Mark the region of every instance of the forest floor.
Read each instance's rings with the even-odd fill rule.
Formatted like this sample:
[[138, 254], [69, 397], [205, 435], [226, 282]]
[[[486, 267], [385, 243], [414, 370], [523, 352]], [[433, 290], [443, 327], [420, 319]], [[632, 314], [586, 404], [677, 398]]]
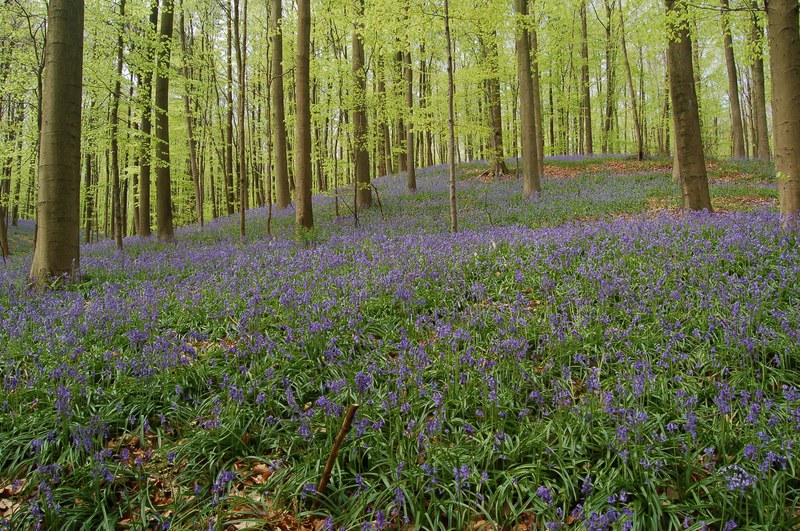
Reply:
[[[120, 253], [109, 240], [82, 247], [82, 280], [57, 291], [31, 293], [26, 278], [31, 256], [19, 251], [0, 272], [0, 529], [439, 529], [443, 530], [626, 529], [792, 529], [800, 526], [800, 476], [795, 455], [800, 423], [800, 254], [796, 232], [781, 229], [772, 168], [757, 163], [717, 161], [709, 165], [714, 214], [679, 211], [680, 191], [665, 160], [557, 157], [548, 160], [541, 195], [524, 200], [517, 178], [484, 179], [485, 162], [460, 165], [458, 182], [459, 234], [449, 233], [447, 167], [420, 169], [416, 194], [407, 194], [402, 174], [375, 179], [381, 202], [355, 220], [345, 204], [353, 190], [314, 198], [316, 229], [296, 235], [292, 209], [274, 213], [268, 237], [265, 208], [249, 213], [247, 240], [240, 241], [235, 217], [180, 229], [174, 244], [129, 237]], [[360, 405], [324, 492], [317, 492], [323, 469], [350, 405]]]
[[19, 255], [24, 255], [33, 251], [35, 227], [34, 221], [26, 220], [18, 220], [17, 226], [9, 223], [8, 230], [9, 246], [13, 253]]

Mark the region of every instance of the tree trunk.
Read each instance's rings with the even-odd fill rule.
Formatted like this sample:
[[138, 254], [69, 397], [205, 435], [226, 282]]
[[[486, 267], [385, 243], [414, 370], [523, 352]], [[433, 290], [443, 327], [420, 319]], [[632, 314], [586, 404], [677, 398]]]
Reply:
[[[103, 235], [109, 235], [109, 224], [110, 220], [109, 211], [112, 201], [110, 201], [110, 192], [112, 188], [112, 180], [110, 172], [111, 165], [109, 152], [106, 148], [105, 153], [105, 179], [106, 183], [105, 190], [103, 220]], [[111, 229], [113, 232], [113, 221], [111, 221], [112, 225]], [[99, 241], [99, 234], [98, 239]]]
[[795, 222], [800, 211], [800, 101], [798, 89], [800, 85], [800, 41], [798, 25], [798, 0], [766, 0], [767, 19], [770, 57], [770, 67], [772, 75], [772, 104], [774, 136], [775, 167], [778, 179], [780, 207], [781, 214], [788, 225], [791, 216]]
[[449, 186], [449, 200], [450, 210], [451, 232], [454, 233], [458, 232], [457, 212], [456, 203], [456, 175], [455, 162], [456, 152], [454, 99], [455, 95], [454, 72], [454, 66], [450, 25], [449, 6], [449, 0], [444, 0], [445, 18], [444, 16], [447, 54], [448, 84], [448, 120], [449, 140], [448, 144]]
[[40, 146], [36, 244], [30, 274], [31, 278], [42, 284], [51, 276], [75, 275], [80, 269], [80, 158], [84, 4], [83, 0], [50, 0], [48, 12], [48, 31], [45, 53], [47, 67], [44, 74], [42, 106], [42, 126]]
[[[8, 146], [15, 144], [13, 148], [9, 149], [0, 164], [2, 168], [0, 172], [0, 255], [5, 263], [10, 253], [8, 238], [8, 221], [10, 206], [12, 202], [11, 191], [11, 179], [13, 171], [14, 157], [15, 152], [19, 153], [22, 148], [20, 137], [14, 143], [13, 140], [18, 124], [23, 118], [21, 113], [18, 117], [10, 98], [5, 101], [8, 118], [3, 141]], [[0, 48], [0, 84], [5, 84], [10, 67], [9, 63], [4, 60], [6, 45]], [[0, 126], [4, 121], [4, 106], [0, 101]]]
[[363, 0], [356, 0], [356, 23], [353, 30], [352, 41], [352, 71], [354, 79], [353, 110], [353, 152], [355, 168], [356, 202], [356, 208], [360, 210], [369, 208], [372, 202], [369, 157], [367, 138], [366, 91], [366, 77], [362, 27], [364, 5]]
[[174, 235], [171, 194], [171, 174], [169, 120], [169, 71], [171, 42], [173, 30], [173, 0], [164, 0], [161, 16], [161, 30], [160, 34], [161, 44], [157, 58], [155, 94], [156, 119], [155, 123], [156, 133], [156, 154], [157, 166], [156, 170], [157, 180], [156, 188], [157, 204], [157, 233], [159, 241], [170, 241]]
[[84, 192], [85, 214], [85, 243], [91, 243], [92, 227], [92, 221], [94, 214], [94, 196], [93, 175], [92, 154], [88, 152], [85, 157], [85, 188]]
[[234, 0], [234, 19], [233, 23], [238, 74], [238, 96], [237, 100], [238, 128], [238, 143], [239, 195], [240, 232], [240, 237], [244, 238], [246, 234], [246, 212], [249, 206], [249, 185], [247, 173], [245, 108], [246, 98], [246, 68], [247, 12], [247, 0], [243, 0], [242, 13], [240, 17], [239, 0]]
[[551, 155], [555, 153], [555, 115], [553, 91], [553, 83], [550, 83], [548, 87], [548, 101], [550, 110], [549, 125], [549, 131], [550, 151]]
[[123, 250], [123, 236], [124, 224], [121, 197], [120, 182], [119, 143], [119, 104], [121, 93], [121, 80], [123, 65], [124, 42], [123, 41], [125, 9], [125, 0], [120, 0], [120, 25], [117, 29], [118, 33], [116, 56], [116, 78], [112, 98], [111, 121], [111, 138], [112, 172], [113, 186], [112, 195], [114, 218], [114, 239], [118, 250]]
[[[426, 57], [424, 42], [420, 47], [420, 107], [424, 116], [428, 116], [429, 101], [431, 92], [430, 71], [430, 65]], [[433, 135], [430, 127], [428, 127], [425, 132], [426, 166], [434, 166], [434, 158]]]
[[[138, 191], [138, 174], [127, 175], [125, 179], [125, 189], [123, 195], [125, 198], [125, 219], [128, 220], [128, 208], [132, 208], [132, 214], [130, 217], [131, 225], [130, 232], [125, 234], [125, 236], [138, 234], [138, 224], [139, 220], [138, 203], [137, 195]], [[127, 130], [126, 141], [126, 145], [135, 145], [134, 138], [136, 138], [139, 126], [135, 122], [133, 116], [134, 107], [133, 102], [136, 102], [135, 84], [136, 76], [134, 72], [130, 72], [130, 78], [128, 96], [127, 122], [129, 126]], [[126, 149], [126, 157], [125, 164], [126, 168], [138, 163], [138, 156], [132, 149]], [[130, 205], [128, 205], [128, 183], [131, 182], [130, 191]]]
[[733, 148], [733, 157], [739, 159], [743, 159], [747, 157], [747, 153], [745, 149], [744, 134], [744, 129], [742, 119], [742, 112], [740, 103], [737, 73], [729, 20], [728, 21], [729, 0], [720, 0], [721, 8], [723, 39], [724, 50], [728, 82]]
[[[9, 257], [10, 253], [8, 238], [8, 226], [9, 206], [11, 202], [11, 181], [13, 165], [13, 152], [9, 152], [9, 154], [4, 162], [0, 179], [0, 253], [4, 262]], [[13, 112], [9, 107], [9, 123], [13, 122]], [[2, 112], [0, 112], [0, 122], [2, 117]], [[10, 142], [10, 137], [5, 139]], [[16, 148], [21, 150], [21, 145]], [[10, 131], [8, 136], [11, 136]]]
[[581, 119], [583, 122], [583, 128], [584, 136], [582, 142], [584, 147], [583, 154], [593, 155], [593, 142], [591, 112], [591, 98], [589, 80], [588, 32], [587, 25], [586, 0], [580, 0], [581, 36], [581, 48], [580, 52], [581, 60], [581, 92], [582, 96], [581, 105]]
[[524, 167], [523, 178], [523, 193], [526, 198], [539, 193], [541, 189], [538, 160], [538, 150], [535, 126], [534, 104], [533, 99], [534, 95], [530, 53], [530, 39], [528, 27], [528, 19], [527, 0], [514, 0], [518, 19], [516, 33], [516, 48], [521, 118], [522, 129], [521, 134], [522, 150]]
[[615, 6], [614, 0], [605, 0], [606, 22], [605, 30], [606, 34], [605, 64], [606, 72], [606, 107], [604, 115], [602, 146], [603, 153], [606, 154], [612, 151], [611, 137], [615, 114], [615, 89], [616, 85], [615, 72], [615, 37], [613, 33], [613, 13]]
[[752, 103], [755, 126], [754, 142], [757, 147], [757, 155], [760, 160], [767, 162], [771, 160], [771, 155], [769, 141], [769, 134], [767, 122], [766, 97], [763, 52], [763, 29], [758, 15], [759, 9], [757, 0], [753, 0], [753, 6], [751, 36], [751, 45], [755, 54], [752, 70], [753, 85], [752, 96]]
[[[273, 184], [274, 176], [272, 164], [272, 158], [275, 152], [273, 146], [273, 135], [272, 112], [268, 108], [265, 113], [266, 129], [265, 133], [266, 141], [266, 150], [267, 152], [264, 163], [266, 176], [266, 202], [268, 210], [266, 224], [266, 234], [271, 235], [271, 225], [273, 213]], [[267, 77], [266, 90], [267, 92], [266, 101], [272, 101], [272, 77], [274, 74], [271, 69], [271, 64], [267, 66]], [[285, 131], [285, 123], [284, 125], [284, 133]]]
[[378, 173], [381, 175], [387, 175], [392, 173], [392, 163], [390, 145], [390, 137], [387, 119], [387, 110], [385, 74], [385, 67], [383, 55], [379, 55], [376, 76], [376, 90], [378, 101], [377, 119], [378, 131], [377, 139], [378, 147]]
[[659, 126], [659, 132], [661, 140], [659, 147], [659, 154], [669, 156], [671, 152], [670, 141], [669, 126], [671, 111], [670, 101], [671, 101], [669, 86], [669, 70], [665, 69], [665, 79], [664, 85], [666, 89], [664, 92], [664, 102], [662, 107], [661, 120]]
[[233, 117], [234, 113], [233, 106], [233, 54], [232, 43], [233, 39], [231, 13], [229, 9], [226, 18], [227, 65], [226, 94], [225, 149], [225, 162], [224, 179], [227, 216], [233, 215], [235, 202], [233, 176], [234, 171], [233, 167], [234, 163], [233, 158]]
[[417, 188], [416, 181], [416, 172], [415, 149], [412, 117], [413, 107], [413, 73], [410, 49], [404, 53], [405, 94], [405, 102], [407, 114], [406, 128], [406, 158], [407, 186], [409, 191], [415, 192]]
[[22, 169], [21, 158], [20, 161], [18, 177], [15, 184], [14, 191], [14, 200], [13, 205], [11, 211], [11, 222], [12, 226], [17, 226], [19, 217], [21, 193], [22, 175]]
[[[394, 150], [397, 154], [398, 159], [397, 164], [398, 172], [407, 172], [406, 165], [407, 161], [405, 149], [405, 144], [407, 136], [404, 117], [403, 119], [402, 113], [397, 119], [396, 126], [396, 145]], [[403, 53], [399, 51], [395, 55], [393, 75], [394, 73], [393, 93], [400, 99], [400, 88], [403, 84]]]
[[[146, 237], [151, 236], [151, 206], [150, 202], [151, 188], [152, 127], [153, 97], [153, 76], [154, 46], [146, 39], [144, 54], [146, 59], [146, 65], [140, 77], [139, 88], [142, 110], [140, 161], [139, 192], [139, 236]], [[152, 0], [148, 29], [155, 36], [158, 31], [159, 4], [158, 0]]]
[[272, 82], [271, 93], [274, 140], [275, 182], [277, 206], [280, 209], [286, 208], [291, 202], [289, 187], [289, 180], [286, 131], [283, 72], [282, 11], [282, 0], [271, 0], [271, 7], [270, 16], [272, 32]]
[[10, 255], [10, 251], [8, 237], [8, 226], [7, 222], [9, 211], [9, 206], [11, 183], [11, 167], [10, 163], [4, 166], [0, 183], [0, 254], [4, 263]]
[[532, 68], [532, 83], [535, 131], [537, 146], [537, 157], [538, 173], [541, 178], [544, 174], [544, 140], [541, 96], [539, 66], [538, 35], [534, 24], [531, 28], [530, 32], [532, 59], [531, 70]]
[[692, 47], [686, 20], [687, 8], [686, 0], [665, 0], [668, 22], [668, 33], [673, 36], [669, 40], [667, 57], [675, 139], [675, 171], [681, 182], [684, 208], [695, 210], [711, 210], [711, 206], [701, 133], [700, 119], [695, 86]]
[[624, 22], [624, 14], [622, 0], [619, 0], [620, 20], [621, 48], [622, 46], [623, 57], [631, 100], [633, 120], [637, 144], [637, 160], [642, 161], [644, 156], [643, 138], [641, 122], [638, 110], [638, 105], [636, 93], [634, 86], [627, 48], [626, 42]]
[[195, 118], [192, 111], [192, 102], [190, 92], [192, 77], [192, 70], [189, 65], [192, 57], [192, 52], [191, 47], [187, 40], [185, 24], [185, 12], [181, 11], [180, 30], [181, 46], [184, 57], [184, 61], [183, 74], [186, 81], [186, 87], [184, 95], [184, 111], [186, 116], [187, 130], [187, 142], [189, 153], [189, 159], [195, 196], [196, 219], [200, 227], [204, 227], [203, 204], [203, 194], [200, 181], [200, 173], [197, 154], [197, 143], [194, 131]]
[[702, 70], [700, 63], [700, 49], [698, 36], [699, 32], [697, 25], [697, 17], [693, 16], [691, 20], [694, 26], [694, 32], [690, 32], [690, 40], [692, 41], [693, 71], [698, 112], [701, 118], [701, 137], [702, 135], [703, 116], [702, 109], [702, 78], [701, 74]]
[[487, 74], [486, 85], [488, 100], [488, 112], [490, 128], [490, 164], [492, 173], [496, 179], [509, 173], [505, 163], [503, 143], [502, 115], [500, 93], [499, 55], [497, 41], [497, 31], [493, 30], [481, 40], [482, 52], [486, 66], [489, 70]]
[[310, 0], [297, 0], [297, 7], [298, 16], [297, 39], [296, 78], [295, 84], [296, 104], [295, 150], [296, 186], [296, 223], [298, 227], [309, 229], [313, 227], [313, 217], [311, 185], [312, 181], [311, 150], [310, 70], [310, 41], [311, 23]]

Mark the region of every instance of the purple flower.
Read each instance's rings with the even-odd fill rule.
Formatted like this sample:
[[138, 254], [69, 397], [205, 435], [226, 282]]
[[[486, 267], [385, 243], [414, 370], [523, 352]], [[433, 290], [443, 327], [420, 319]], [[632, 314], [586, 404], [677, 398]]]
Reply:
[[456, 492], [460, 492], [469, 489], [470, 484], [469, 479], [471, 475], [472, 471], [468, 465], [462, 465], [460, 468], [458, 467], [453, 468], [453, 472]]
[[304, 499], [308, 497], [314, 497], [317, 493], [317, 489], [315, 483], [305, 483], [302, 490], [301, 497]]
[[544, 486], [540, 486], [537, 490], [536, 494], [543, 502], [551, 506], [553, 502], [553, 498], [551, 490], [549, 488]]
[[380, 530], [385, 529], [388, 525], [388, 521], [385, 512], [381, 510], [377, 510], [375, 517], [375, 523], [376, 529]]
[[372, 387], [373, 383], [373, 378], [371, 374], [366, 374], [360, 371], [355, 375], [356, 391], [360, 394], [364, 394]]
[[592, 489], [592, 485], [591, 476], [587, 475], [582, 485], [581, 489], [582, 495], [586, 496], [590, 493]]
[[729, 465], [719, 469], [718, 474], [725, 478], [728, 491], [729, 490], [736, 490], [743, 494], [747, 489], [755, 484], [756, 478], [737, 465]]

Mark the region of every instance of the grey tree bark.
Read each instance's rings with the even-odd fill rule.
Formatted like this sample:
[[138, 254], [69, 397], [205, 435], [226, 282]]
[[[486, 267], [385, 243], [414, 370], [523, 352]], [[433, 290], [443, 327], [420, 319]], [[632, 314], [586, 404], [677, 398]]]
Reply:
[[530, 52], [530, 40], [527, 17], [528, 13], [527, 0], [515, 0], [516, 13], [518, 17], [516, 32], [516, 48], [520, 104], [521, 122], [522, 126], [521, 137], [524, 168], [523, 175], [523, 195], [527, 198], [541, 191], [541, 187], [538, 160], [538, 149], [536, 135], [535, 119], [533, 98], [534, 94]]
[[628, 84], [628, 89], [630, 94], [635, 133], [637, 141], [637, 159], [641, 161], [644, 157], [644, 146], [641, 122], [638, 109], [638, 104], [636, 92], [634, 86], [630, 63], [627, 48], [625, 33], [623, 5], [621, 0], [619, 0], [620, 22], [621, 45]]
[[356, 0], [356, 23], [353, 30], [352, 39], [352, 72], [354, 80], [353, 89], [353, 152], [355, 168], [356, 206], [359, 210], [371, 208], [372, 200], [369, 156], [367, 138], [366, 89], [366, 76], [362, 26], [364, 4], [363, 0]]
[[[140, 152], [139, 201], [139, 215], [138, 232], [139, 236], [146, 237], [151, 236], [151, 162], [153, 142], [152, 138], [153, 86], [153, 75], [154, 47], [146, 41], [144, 51], [147, 61], [147, 65], [140, 77], [139, 88], [142, 111], [141, 131], [142, 136]], [[152, 0], [148, 29], [154, 36], [158, 30], [159, 6], [159, 0]]]
[[767, 121], [766, 96], [763, 51], [764, 34], [762, 24], [759, 18], [759, 8], [757, 0], [753, 0], [752, 9], [751, 45], [755, 54], [752, 70], [753, 86], [752, 102], [756, 134], [754, 140], [757, 147], [756, 152], [758, 159], [767, 162], [771, 160], [771, 154]]
[[239, 0], [234, 0], [233, 6], [234, 10], [234, 18], [233, 23], [236, 54], [238, 83], [237, 112], [238, 127], [237, 132], [237, 145], [239, 196], [240, 237], [244, 238], [246, 234], [246, 211], [249, 205], [249, 183], [247, 171], [246, 148], [246, 115], [245, 111], [246, 95], [245, 87], [246, 77], [246, 53], [247, 27], [247, 0], [243, 0], [242, 11], [240, 15]]
[[310, 0], [297, 0], [297, 7], [298, 14], [295, 93], [296, 97], [295, 156], [296, 180], [296, 226], [308, 229], [313, 228], [313, 216], [311, 187], [312, 181], [311, 148], [310, 72], [310, 43], [311, 23]]
[[491, 131], [490, 136], [490, 158], [491, 172], [496, 178], [509, 173], [504, 158], [502, 115], [500, 89], [499, 56], [497, 42], [497, 33], [494, 29], [481, 39], [482, 50], [486, 66], [489, 70], [486, 85], [488, 98], [489, 118]]
[[450, 226], [452, 234], [458, 232], [458, 223], [457, 219], [455, 162], [456, 158], [455, 119], [454, 102], [455, 94], [454, 71], [454, 65], [452, 49], [452, 42], [450, 25], [449, 6], [449, 0], [444, 0], [444, 6], [445, 14], [444, 18], [445, 26], [445, 35], [447, 52], [448, 86], [448, 129], [449, 133], [448, 150], [449, 183]]
[[385, 175], [393, 173], [392, 168], [391, 145], [389, 127], [387, 119], [386, 102], [387, 96], [385, 78], [386, 74], [384, 57], [381, 54], [378, 58], [378, 63], [376, 75], [377, 79], [377, 84], [376, 91], [379, 99], [378, 120], [377, 126], [379, 131], [377, 136], [378, 146], [378, 155], [379, 159], [378, 166], [380, 175]]
[[225, 155], [224, 181], [227, 215], [232, 216], [235, 210], [234, 175], [233, 137], [234, 133], [233, 126], [233, 118], [234, 114], [233, 103], [233, 44], [232, 15], [231, 10], [227, 10], [226, 21], [227, 60], [226, 81], [226, 111], [225, 134], [225, 147], [224, 151]]
[[613, 151], [612, 140], [611, 136], [614, 126], [616, 107], [616, 69], [615, 65], [616, 49], [616, 40], [613, 29], [614, 23], [614, 18], [613, 14], [616, 4], [611, 0], [604, 0], [606, 15], [605, 31], [606, 35], [605, 63], [606, 77], [606, 105], [603, 120], [602, 151], [604, 154]]
[[116, 55], [116, 71], [117, 75], [112, 96], [111, 120], [111, 147], [112, 193], [114, 224], [114, 239], [118, 250], [123, 250], [123, 238], [124, 222], [120, 187], [119, 136], [119, 105], [121, 93], [121, 80], [123, 65], [124, 43], [123, 39], [125, 10], [125, 0], [120, 0], [120, 25], [117, 29], [118, 33]]
[[543, 117], [541, 99], [539, 61], [538, 35], [534, 25], [530, 30], [530, 36], [532, 63], [531, 65], [532, 73], [532, 82], [535, 130], [537, 149], [537, 159], [538, 173], [541, 178], [544, 174], [544, 144]]
[[800, 210], [800, 91], [800, 37], [798, 23], [798, 14], [799, 6], [797, 0], [765, 0], [767, 14], [768, 36], [773, 89], [772, 96], [773, 127], [775, 159], [775, 167], [778, 178], [780, 210], [787, 224], [791, 221], [797, 221]]
[[192, 51], [192, 47], [187, 38], [185, 23], [185, 13], [181, 12], [180, 27], [181, 46], [184, 58], [183, 76], [187, 82], [187, 86], [184, 96], [184, 111], [186, 116], [187, 130], [187, 144], [189, 152], [189, 160], [195, 196], [196, 219], [200, 227], [204, 227], [203, 196], [203, 190], [201, 185], [200, 174], [197, 152], [197, 141], [195, 137], [195, 118], [192, 111], [192, 100], [190, 87], [192, 78], [192, 70], [189, 65], [191, 61]]
[[409, 191], [415, 192], [417, 188], [416, 179], [416, 171], [415, 150], [413, 125], [412, 115], [414, 102], [413, 87], [413, 72], [411, 58], [410, 47], [404, 54], [405, 99], [406, 111], [407, 116], [406, 125], [406, 159], [407, 187]]
[[[405, 149], [405, 143], [407, 139], [407, 135], [405, 121], [402, 114], [397, 116], [396, 125], [395, 145], [394, 151], [397, 155], [397, 168], [399, 172], [407, 172], [407, 159]], [[402, 87], [404, 83], [403, 66], [404, 61], [402, 52], [398, 50], [395, 54], [393, 63], [394, 69], [393, 91], [398, 99], [402, 97]]]
[[582, 93], [580, 117], [583, 123], [583, 129], [584, 135], [582, 140], [583, 150], [583, 154], [593, 155], [593, 149], [592, 122], [591, 113], [591, 98], [589, 82], [588, 32], [587, 23], [586, 0], [580, 0], [581, 36], [581, 49], [580, 53], [581, 61], [581, 95]]
[[37, 283], [44, 284], [50, 277], [75, 276], [80, 267], [80, 162], [84, 5], [84, 0], [51, 0], [48, 10], [48, 28], [42, 101], [42, 123], [39, 164], [37, 214], [37, 235], [30, 276]]
[[742, 117], [742, 112], [739, 95], [739, 90], [737, 72], [729, 19], [728, 21], [729, 0], [720, 0], [721, 10], [724, 52], [727, 72], [733, 147], [733, 158], [747, 158], [747, 153], [745, 149], [744, 132]]
[[674, 174], [679, 178], [682, 185], [683, 207], [692, 210], [712, 210], [708, 185], [694, 75], [692, 46], [687, 23], [687, 12], [688, 6], [686, 0], [665, 0], [667, 15], [668, 33], [673, 37], [669, 39], [667, 58], [673, 116], [673, 123], [675, 142]]
[[286, 208], [291, 202], [289, 182], [285, 117], [285, 108], [283, 75], [282, 0], [270, 0], [270, 16], [272, 32], [272, 81], [271, 94], [274, 140], [273, 152], [274, 156], [275, 172], [276, 203], [279, 209]]
[[169, 72], [171, 43], [173, 30], [174, 14], [173, 0], [163, 0], [161, 16], [161, 25], [160, 36], [161, 44], [157, 58], [155, 93], [155, 102], [156, 118], [155, 122], [156, 136], [156, 157], [157, 165], [156, 169], [157, 181], [156, 185], [157, 211], [157, 236], [160, 241], [168, 241], [174, 239], [174, 234], [171, 193], [171, 172], [169, 118]]

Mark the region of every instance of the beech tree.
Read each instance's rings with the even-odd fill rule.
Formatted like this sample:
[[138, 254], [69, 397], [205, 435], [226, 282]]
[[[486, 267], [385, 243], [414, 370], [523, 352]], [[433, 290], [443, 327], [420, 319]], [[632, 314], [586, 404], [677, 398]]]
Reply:
[[753, 83], [752, 104], [753, 108], [755, 132], [754, 141], [756, 148], [754, 152], [759, 159], [766, 162], [770, 161], [771, 156], [766, 106], [766, 96], [763, 51], [763, 42], [764, 38], [762, 21], [760, 19], [761, 12], [757, 0], [753, 0], [751, 15], [751, 45], [753, 52], [753, 62], [751, 68]]
[[233, 34], [232, 11], [229, 5], [226, 5], [226, 22], [227, 52], [226, 57], [227, 61], [226, 65], [226, 100], [225, 104], [226, 111], [224, 161], [224, 181], [225, 189], [226, 209], [228, 216], [233, 215], [235, 208], [234, 185], [234, 157], [233, 153], [234, 139], [234, 128], [233, 124], [234, 118], [233, 95]]
[[274, 154], [276, 199], [279, 210], [285, 208], [290, 204], [289, 179], [287, 151], [286, 124], [284, 97], [283, 49], [282, 28], [283, 21], [282, 10], [282, 0], [270, 0], [270, 21], [272, 32], [272, 77], [271, 97], [273, 120], [271, 125], [274, 133]]
[[296, 183], [297, 188], [296, 197], [296, 223], [298, 227], [309, 229], [313, 227], [312, 192], [311, 137], [310, 78], [310, 47], [311, 19], [310, 0], [298, 0], [297, 5], [298, 18], [297, 23], [297, 46], [295, 92], [296, 103], [295, 148]]
[[605, 155], [611, 152], [612, 139], [611, 138], [616, 112], [615, 87], [616, 81], [615, 54], [616, 56], [616, 36], [614, 30], [614, 11], [617, 4], [612, 0], [604, 0], [604, 4], [606, 16], [606, 20], [603, 25], [605, 33], [606, 39], [604, 59], [606, 79], [606, 94], [605, 109], [603, 118], [602, 151]]
[[581, 147], [580, 152], [583, 154], [593, 154], [593, 141], [592, 128], [591, 105], [591, 96], [589, 82], [589, 62], [588, 39], [586, 4], [587, 0], [579, 0], [580, 4], [579, 10], [581, 22], [581, 50], [580, 54], [581, 76], [581, 92], [582, 96], [581, 105], [581, 125], [582, 129], [581, 140]]
[[244, 238], [246, 234], [246, 212], [248, 208], [248, 189], [249, 185], [247, 169], [246, 144], [246, 54], [247, 28], [247, 0], [243, 1], [242, 11], [240, 9], [239, 0], [233, 0], [233, 21], [237, 68], [238, 83], [237, 106], [238, 132], [237, 143], [237, 160], [239, 192], [240, 237]]
[[490, 170], [495, 177], [500, 177], [508, 172], [504, 157], [501, 94], [499, 67], [498, 36], [495, 28], [490, 31], [486, 31], [481, 36], [481, 48], [486, 67], [488, 71], [486, 79], [486, 87], [489, 111], [488, 115], [490, 127]]
[[[7, 156], [0, 157], [0, 255], [4, 263], [11, 253], [8, 238], [8, 221], [10, 205], [12, 200], [11, 193], [11, 185], [12, 167], [14, 160], [13, 154], [10, 150]], [[7, 49], [7, 43], [3, 42], [0, 46], [0, 83], [4, 83], [7, 79], [10, 67]], [[0, 104], [0, 123], [6, 118], [5, 113], [18, 115], [22, 113], [14, 106]], [[0, 139], [8, 145], [20, 145], [13, 141], [14, 130], [10, 127]], [[15, 116], [7, 118], [9, 123], [18, 123], [19, 119]]]
[[30, 276], [35, 282], [44, 283], [49, 278], [76, 274], [80, 267], [80, 160], [84, 9], [84, 0], [50, 0], [48, 12], [48, 31], [45, 48], [45, 66], [42, 99], [42, 121], [37, 214], [37, 236]]
[[800, 29], [798, 25], [798, 12], [800, 8], [797, 0], [765, 0], [768, 28], [770, 59], [770, 68], [773, 80], [772, 102], [775, 154], [775, 166], [778, 178], [780, 209], [781, 213], [788, 221], [790, 217], [796, 218], [800, 209], [800, 100], [798, 100], [798, 88], [800, 84]]
[[688, 25], [688, 4], [686, 0], [664, 0], [666, 8], [669, 40], [668, 44], [667, 59], [670, 87], [670, 94], [673, 112], [673, 125], [675, 140], [674, 174], [678, 176], [681, 183], [684, 208], [695, 210], [712, 209], [711, 204], [705, 162], [699, 112], [695, 87], [692, 45]]
[[123, 250], [123, 239], [124, 223], [121, 198], [120, 182], [119, 115], [119, 105], [121, 93], [121, 81], [123, 65], [124, 43], [123, 39], [125, 10], [125, 0], [120, 0], [119, 9], [119, 21], [116, 56], [116, 76], [112, 97], [111, 124], [111, 146], [113, 186], [114, 238], [118, 250]]
[[728, 81], [729, 91], [730, 113], [731, 117], [733, 144], [733, 154], [734, 158], [746, 158], [747, 154], [745, 150], [744, 131], [739, 94], [739, 89], [737, 69], [734, 52], [729, 19], [728, 20], [729, 0], [720, 0], [721, 6], [722, 26], [724, 51]]
[[193, 105], [193, 98], [191, 89], [193, 73], [189, 65], [192, 60], [192, 43], [187, 35], [185, 10], [182, 10], [180, 21], [180, 32], [181, 48], [183, 55], [183, 76], [187, 85], [184, 92], [184, 111], [187, 128], [187, 142], [189, 163], [194, 190], [196, 215], [197, 222], [202, 228], [204, 224], [204, 210], [203, 205], [204, 193], [201, 182], [200, 171], [197, 150], [197, 140], [195, 134], [195, 119]]
[[[8, 156], [0, 156], [0, 255], [4, 263], [10, 254], [7, 219], [9, 212], [11, 184], [13, 157], [10, 150]], [[0, 38], [0, 85], [5, 84], [9, 77], [11, 66], [11, 43], [9, 38]], [[14, 117], [6, 117], [6, 114], [16, 113], [16, 109], [10, 104], [0, 101], [0, 123], [13, 123], [17, 121]], [[0, 132], [0, 141], [7, 146], [12, 144], [12, 138], [14, 134], [12, 127], [7, 127], [5, 131]]]
[[353, 152], [355, 171], [356, 199], [356, 209], [369, 209], [372, 202], [372, 195], [370, 174], [369, 153], [367, 143], [366, 85], [366, 76], [363, 38], [361, 24], [364, 11], [364, 0], [355, 0], [356, 22], [353, 29], [352, 38], [352, 66], [353, 84], [352, 89], [353, 113]]
[[455, 143], [456, 139], [455, 132], [455, 115], [454, 104], [455, 94], [453, 50], [450, 20], [449, 0], [444, 0], [444, 18], [447, 61], [448, 85], [448, 151], [449, 185], [450, 227], [452, 233], [458, 232], [458, 228], [456, 198], [456, 187], [455, 162], [456, 152]]
[[416, 177], [416, 168], [414, 134], [414, 126], [412, 116], [414, 103], [413, 82], [413, 72], [411, 58], [410, 45], [403, 55], [404, 59], [403, 63], [405, 84], [405, 101], [407, 114], [406, 129], [406, 157], [407, 187], [409, 191], [415, 192], [417, 188]]
[[[150, 203], [151, 189], [152, 115], [153, 110], [152, 97], [153, 88], [152, 84], [154, 71], [155, 47], [150, 40], [146, 39], [144, 45], [144, 63], [143, 71], [139, 75], [139, 92], [141, 104], [141, 136], [140, 159], [139, 192], [139, 215], [138, 232], [140, 236], [146, 237], [151, 235], [151, 207]], [[153, 35], [157, 34], [157, 27], [159, 15], [159, 0], [152, 0], [148, 29]]]
[[637, 98], [637, 94], [634, 85], [633, 77], [629, 58], [625, 33], [625, 21], [622, 0], [619, 0], [620, 22], [620, 32], [621, 46], [628, 85], [628, 90], [631, 101], [632, 113], [634, 125], [637, 147], [637, 159], [641, 161], [644, 157], [644, 142]]
[[534, 118], [535, 133], [537, 149], [537, 171], [540, 177], [544, 177], [544, 147], [543, 120], [540, 85], [538, 32], [536, 30], [536, 24], [532, 24], [530, 31], [530, 43], [532, 60], [531, 64]]
[[170, 54], [174, 15], [173, 0], [163, 0], [161, 12], [160, 47], [157, 56], [155, 93], [156, 131], [156, 167], [157, 182], [156, 186], [157, 206], [157, 233], [159, 241], [168, 241], [174, 238], [171, 186], [170, 137], [169, 122], [169, 76]]
[[377, 113], [375, 124], [377, 131], [377, 139], [378, 147], [377, 151], [378, 163], [378, 172], [382, 175], [393, 173], [393, 159], [391, 153], [391, 141], [389, 123], [387, 117], [386, 102], [387, 98], [386, 81], [386, 72], [384, 56], [382, 54], [378, 56], [377, 64], [376, 77]]
[[541, 188], [538, 159], [534, 107], [534, 91], [531, 65], [528, 11], [527, 0], [515, 0], [516, 11], [518, 18], [516, 33], [517, 56], [520, 106], [522, 129], [521, 138], [524, 169], [523, 174], [523, 196], [528, 197], [540, 192]]

